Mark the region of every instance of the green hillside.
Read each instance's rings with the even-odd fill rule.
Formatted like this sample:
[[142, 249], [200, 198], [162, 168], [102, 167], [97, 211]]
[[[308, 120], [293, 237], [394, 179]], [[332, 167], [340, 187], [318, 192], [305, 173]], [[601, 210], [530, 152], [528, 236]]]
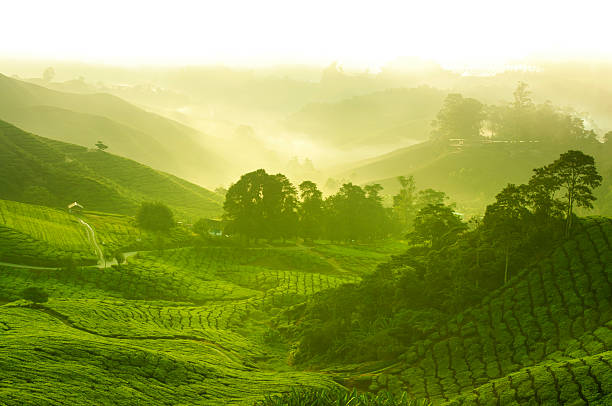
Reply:
[[[388, 195], [396, 194], [399, 188], [398, 176], [413, 175], [419, 188], [429, 187], [446, 192], [463, 212], [473, 214], [482, 212], [486, 204], [490, 203], [497, 192], [508, 183], [523, 183], [531, 176], [533, 167], [542, 165], [552, 160], [561, 153], [576, 146], [557, 143], [479, 143], [457, 148], [429, 141], [395, 151], [379, 157], [364, 161], [340, 173], [336, 177], [359, 183], [380, 183]], [[581, 149], [593, 155], [602, 173], [612, 170], [611, 145], [595, 143], [577, 146]], [[604, 185], [598, 192], [601, 200], [596, 204], [602, 208], [602, 214], [611, 214], [608, 210], [610, 189], [608, 185]]]
[[212, 192], [174, 176], [158, 171], [133, 161], [109, 153], [51, 140], [27, 133], [5, 122], [0, 121], [0, 198], [5, 199], [65, 208], [67, 204], [76, 201], [83, 205], [87, 210], [93, 210], [133, 215], [141, 201], [161, 201], [172, 207], [178, 216], [187, 219], [195, 219], [199, 217], [217, 217], [221, 212], [222, 197]]
[[[0, 402], [9, 405], [66, 402], [77, 404], [230, 404], [251, 405], [268, 394], [288, 392], [297, 385], [302, 388], [329, 389], [339, 387], [330, 377], [320, 373], [299, 371], [287, 364], [288, 347], [270, 326], [273, 320], [284, 311], [307, 300], [317, 292], [355, 281], [372, 266], [367, 262], [352, 263], [335, 261], [342, 248], [328, 245], [317, 245], [317, 249], [298, 246], [282, 248], [250, 248], [209, 246], [142, 252], [120, 267], [43, 270], [0, 266], [0, 382], [10, 382], [10, 386], [0, 383]], [[361, 247], [364, 257], [387, 258], [384, 254], [400, 252], [404, 245], [393, 244]], [[35, 304], [20, 299], [22, 290], [33, 286], [40, 287], [50, 295], [49, 302]], [[116, 226], [107, 228], [104, 233], [109, 237]]]
[[382, 370], [349, 378], [346, 382], [359, 382], [373, 391], [385, 389], [408, 392], [411, 397], [428, 399], [435, 404], [465, 405], [526, 404], [583, 404], [606, 405], [612, 403], [612, 245], [612, 220], [601, 218], [590, 218], [583, 221], [577, 234], [553, 252], [551, 256], [532, 264], [501, 288], [484, 298], [481, 304], [460, 314], [413, 344], [397, 363]]
[[204, 144], [211, 142], [211, 138], [193, 129], [155, 114], [149, 113], [117, 97], [106, 94], [81, 94], [60, 92], [29, 83], [10, 78], [0, 74], [0, 117], [28, 131], [53, 139], [90, 147], [100, 140], [107, 144], [112, 152], [151, 166], [200, 183], [216, 185], [227, 180], [224, 176], [225, 160]]

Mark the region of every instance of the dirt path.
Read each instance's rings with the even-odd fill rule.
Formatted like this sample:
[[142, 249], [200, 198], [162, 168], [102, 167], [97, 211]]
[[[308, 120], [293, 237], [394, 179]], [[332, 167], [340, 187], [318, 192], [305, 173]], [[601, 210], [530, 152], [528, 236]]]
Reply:
[[105, 260], [103, 252], [99, 245], [98, 245], [94, 229], [87, 223], [83, 219], [79, 218], [79, 222], [86, 227], [89, 242], [93, 246], [95, 251], [98, 258], [98, 266], [104, 266]]

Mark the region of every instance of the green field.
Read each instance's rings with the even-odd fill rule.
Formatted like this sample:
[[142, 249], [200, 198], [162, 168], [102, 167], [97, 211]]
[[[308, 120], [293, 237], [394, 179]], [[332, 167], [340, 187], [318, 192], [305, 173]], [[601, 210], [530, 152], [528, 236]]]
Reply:
[[[236, 247], [202, 246], [141, 252], [119, 268], [31, 269], [0, 266], [0, 304], [5, 303], [0, 309], [0, 402], [7, 405], [67, 402], [78, 404], [251, 404], [269, 394], [288, 392], [295, 387], [329, 389], [339, 386], [331, 377], [315, 372], [297, 371], [290, 366], [290, 350], [275, 327], [286, 323], [283, 313], [308, 299], [319, 291], [358, 281], [370, 265], [357, 262], [337, 264], [339, 246], [321, 245], [313, 247]], [[95, 228], [101, 241], [119, 247], [142, 234], [123, 217], [86, 213], [85, 217]], [[20, 299], [22, 290], [30, 286], [42, 287], [51, 296], [47, 303], [35, 304]], [[364, 257], [389, 255], [381, 252], [400, 252], [402, 245], [361, 247]]]
[[[86, 212], [81, 215], [95, 229], [98, 239], [109, 250], [139, 250], [121, 266], [41, 269], [0, 265], [0, 403], [9, 405], [58, 403], [91, 404], [224, 404], [250, 405], [261, 400], [267, 405], [325, 396], [345, 397], [338, 383], [379, 394], [377, 398], [362, 397], [360, 404], [382, 404], [391, 395], [396, 404], [410, 404], [411, 400], [441, 404], [527, 404], [535, 399], [539, 404], [607, 404], [611, 401], [612, 329], [612, 221], [602, 218], [583, 219], [575, 236], [546, 257], [520, 272], [509, 283], [483, 299], [481, 304], [456, 316], [415, 343], [392, 364], [331, 365], [323, 372], [301, 370], [292, 365], [296, 346], [289, 337], [296, 326], [295, 312], [317, 293], [360, 280], [374, 271], [377, 264], [406, 249], [403, 242], [385, 241], [368, 245], [342, 245], [320, 242], [310, 245], [258, 246], [215, 245], [214, 240], [188, 247], [187, 233], [170, 240], [165, 249], [150, 248], [153, 238], [136, 227], [132, 217]], [[2, 245], [12, 253], [51, 264], [67, 253], [91, 255], [85, 228], [72, 215], [45, 207], [0, 201]], [[41, 287], [50, 297], [47, 302], [36, 304], [22, 299], [22, 291], [29, 287]]]

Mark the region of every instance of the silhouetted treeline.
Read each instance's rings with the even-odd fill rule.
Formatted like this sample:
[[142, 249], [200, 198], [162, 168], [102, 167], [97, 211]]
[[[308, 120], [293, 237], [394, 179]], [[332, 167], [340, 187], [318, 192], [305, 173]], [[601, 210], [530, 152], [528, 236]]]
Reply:
[[570, 112], [548, 102], [537, 105], [531, 100], [531, 94], [526, 83], [520, 81], [513, 95], [513, 102], [502, 105], [492, 105], [488, 106], [473, 98], [464, 98], [461, 94], [453, 93], [447, 96], [433, 123], [432, 138], [445, 142], [451, 139], [461, 139], [466, 143], [488, 139], [492, 141], [517, 142], [553, 142], [562, 143], [595, 142], [597, 138], [596, 132], [585, 128], [583, 119]]
[[230, 222], [225, 232], [238, 234], [248, 239], [283, 239], [299, 237], [309, 240], [322, 238], [337, 241], [364, 241], [385, 237], [392, 231], [391, 210], [383, 207], [381, 194], [382, 186], [375, 184], [362, 187], [350, 183], [344, 184], [336, 194], [324, 198], [316, 184], [310, 181], [303, 181], [297, 189], [283, 174], [271, 175], [261, 169], [244, 175], [228, 189], [224, 206], [224, 218]]

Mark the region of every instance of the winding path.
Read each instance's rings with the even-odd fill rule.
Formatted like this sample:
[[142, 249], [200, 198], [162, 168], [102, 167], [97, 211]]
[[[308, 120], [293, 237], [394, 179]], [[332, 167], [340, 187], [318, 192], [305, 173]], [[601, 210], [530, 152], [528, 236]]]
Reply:
[[88, 239], [90, 243], [94, 248], [95, 251], [98, 258], [98, 267], [104, 266], [105, 262], [105, 258], [102, 250], [98, 244], [97, 241], [95, 232], [93, 228], [81, 218], [78, 218], [79, 222], [86, 227], [87, 231]]

